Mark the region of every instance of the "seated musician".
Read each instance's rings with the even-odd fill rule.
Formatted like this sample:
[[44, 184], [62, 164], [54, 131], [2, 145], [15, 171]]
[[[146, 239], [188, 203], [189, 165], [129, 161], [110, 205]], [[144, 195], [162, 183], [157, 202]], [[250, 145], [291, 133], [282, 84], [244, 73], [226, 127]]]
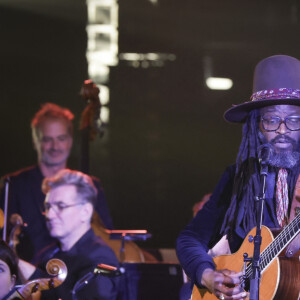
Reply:
[[[68, 274], [65, 281], [58, 287], [52, 290], [42, 292], [42, 299], [72, 299], [72, 290], [77, 281], [90, 272], [99, 264], [105, 264], [117, 267], [118, 263], [117, 259], [113, 251], [102, 241], [100, 237], [96, 237], [91, 227], [91, 220], [93, 212], [93, 208], [97, 198], [97, 191], [90, 177], [80, 172], [63, 169], [54, 177], [45, 179], [43, 183], [43, 191], [47, 193], [45, 203], [45, 214], [46, 222], [50, 235], [59, 242], [44, 249], [40, 255], [39, 263], [37, 268], [30, 264], [20, 260], [19, 265], [22, 276], [26, 279], [31, 279], [41, 277], [46, 262], [53, 258], [57, 258], [65, 262], [68, 270]], [[99, 275], [81, 290], [77, 293], [77, 299], [108, 299], [112, 300], [116, 298], [118, 291], [118, 279]]]
[[5, 299], [7, 295], [11, 293], [12, 292], [16, 282], [18, 271], [18, 261], [16, 256], [12, 249], [3, 241], [1, 239], [0, 244], [0, 300]]
[[[260, 167], [258, 155], [262, 145], [266, 144], [270, 147], [271, 155], [267, 162], [268, 166], [268, 175], [266, 181], [266, 197], [264, 205], [262, 223], [270, 228], [283, 228], [289, 221], [295, 217], [295, 207], [300, 205], [297, 198], [293, 196], [299, 173], [300, 145], [300, 60], [284, 55], [275, 55], [262, 60], [256, 67], [254, 77], [253, 94], [250, 101], [233, 107], [226, 111], [224, 116], [227, 121], [244, 123], [242, 139], [235, 165], [228, 167], [222, 177], [209, 200], [190, 223], [180, 234], [177, 240], [177, 255], [186, 273], [198, 287], [204, 287], [220, 299], [245, 299], [248, 295], [240, 286], [240, 273], [225, 269], [220, 269], [215, 265], [209, 252], [222, 238], [223, 244], [216, 255], [237, 252], [248, 232], [256, 226], [256, 219], [255, 196], [259, 196], [260, 188]], [[241, 267], [243, 262], [243, 255], [241, 255]], [[299, 244], [295, 250], [299, 250]], [[297, 242], [297, 238], [292, 242]]]
[[[52, 103], [46, 103], [42, 107], [35, 115], [31, 123], [33, 141], [38, 160], [37, 165], [17, 171], [13, 174], [7, 175], [10, 179], [10, 188], [8, 208], [8, 220], [11, 214], [19, 214], [27, 225], [24, 229], [16, 249], [19, 257], [27, 261], [33, 261], [34, 256], [43, 248], [53, 240], [48, 233], [44, 217], [42, 213], [45, 196], [41, 190], [41, 185], [44, 178], [53, 176], [62, 169], [66, 168], [67, 160], [70, 153], [73, 141], [73, 127], [72, 120], [74, 116], [71, 111]], [[98, 190], [97, 202], [95, 208], [106, 228], [112, 229], [112, 222], [107, 204], [99, 180], [93, 178], [94, 183]], [[4, 208], [4, 188], [0, 200], [0, 208]]]

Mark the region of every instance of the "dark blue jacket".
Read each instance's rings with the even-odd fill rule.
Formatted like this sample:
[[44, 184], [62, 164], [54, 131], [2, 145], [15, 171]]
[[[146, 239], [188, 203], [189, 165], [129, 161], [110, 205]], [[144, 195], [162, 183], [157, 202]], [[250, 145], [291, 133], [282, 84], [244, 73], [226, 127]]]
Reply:
[[[226, 169], [214, 191], [210, 199], [198, 213], [194, 219], [190, 222], [180, 234], [177, 240], [176, 247], [177, 255], [184, 270], [193, 283], [196, 283], [200, 286], [203, 271], [207, 268], [216, 269], [211, 257], [207, 254], [208, 250], [214, 246], [221, 238], [220, 230], [227, 210], [230, 204], [235, 171], [235, 164]], [[263, 218], [263, 224], [270, 228], [279, 228], [275, 213], [274, 193], [275, 181], [275, 172], [269, 175], [267, 183], [266, 199]], [[232, 253], [238, 250], [247, 234], [240, 225], [242, 220], [243, 214], [239, 211], [236, 222], [236, 228], [231, 239], [229, 241], [229, 245]]]

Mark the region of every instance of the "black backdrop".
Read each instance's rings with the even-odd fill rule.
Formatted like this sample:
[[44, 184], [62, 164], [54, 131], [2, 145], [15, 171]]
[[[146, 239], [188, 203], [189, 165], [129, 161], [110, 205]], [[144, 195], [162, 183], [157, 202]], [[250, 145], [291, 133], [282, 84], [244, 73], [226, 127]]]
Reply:
[[[241, 126], [228, 124], [222, 118], [223, 112], [232, 104], [248, 100], [251, 93], [252, 72], [255, 65], [261, 58], [280, 53], [300, 57], [298, 37], [299, 33], [299, 13], [296, 1], [254, 1], [248, 2], [234, 1], [160, 0], [156, 5], [147, 0], [121, 0], [119, 4], [119, 52], [159, 52], [176, 54], [176, 60], [160, 68], [134, 68], [127, 65], [124, 61], [111, 69], [109, 84], [110, 90], [110, 122], [106, 128], [104, 137], [93, 142], [91, 146], [91, 173], [101, 178], [116, 228], [123, 229], [148, 229], [154, 237], [143, 245], [150, 247], [173, 247], [179, 231], [192, 218], [192, 205], [206, 193], [212, 190], [226, 165], [234, 162], [240, 138]], [[87, 78], [86, 45], [86, 9], [84, 0], [52, 2], [44, 1], [42, 6], [38, 1], [32, 0], [26, 9], [20, 7], [18, 0], [10, 0], [8, 5], [0, 4], [1, 68], [0, 73], [1, 175], [34, 163], [36, 158], [32, 145], [29, 124], [31, 118], [41, 103], [51, 101], [70, 108], [76, 114], [75, 125], [77, 127], [83, 104], [78, 94], [82, 81]], [[213, 63], [213, 75], [233, 78], [234, 86], [230, 91], [210, 91], [204, 85], [203, 56], [211, 56]], [[70, 167], [77, 168], [79, 155], [79, 135], [76, 131], [74, 148], [69, 163]]]

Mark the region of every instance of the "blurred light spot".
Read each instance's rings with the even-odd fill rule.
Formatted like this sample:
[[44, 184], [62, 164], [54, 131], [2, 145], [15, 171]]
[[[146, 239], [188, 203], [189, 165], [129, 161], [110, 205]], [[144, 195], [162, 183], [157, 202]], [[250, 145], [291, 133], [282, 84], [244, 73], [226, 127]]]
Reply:
[[100, 90], [100, 101], [101, 105], [107, 105], [109, 102], [109, 88], [107, 86], [103, 85], [98, 85], [98, 86]]
[[107, 124], [109, 123], [110, 111], [108, 107], [104, 106], [102, 108], [101, 106], [100, 118], [102, 122]]
[[207, 85], [209, 89], [216, 90], [230, 90], [233, 85], [233, 81], [229, 78], [214, 77], [210, 77], [206, 79], [206, 85]]

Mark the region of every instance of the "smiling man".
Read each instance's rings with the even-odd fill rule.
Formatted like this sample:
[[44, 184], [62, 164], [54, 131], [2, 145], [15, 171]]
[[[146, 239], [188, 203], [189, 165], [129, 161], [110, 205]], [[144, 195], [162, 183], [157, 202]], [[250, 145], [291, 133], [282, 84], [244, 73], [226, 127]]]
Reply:
[[[26, 168], [5, 176], [10, 178], [10, 188], [8, 208], [8, 218], [13, 214], [19, 214], [27, 225], [20, 238], [20, 242], [17, 246], [17, 252], [19, 256], [27, 261], [33, 261], [37, 253], [43, 248], [53, 241], [48, 232], [43, 213], [43, 205], [45, 197], [41, 189], [42, 182], [44, 178], [54, 176], [59, 171], [66, 168], [73, 142], [73, 126], [72, 121], [74, 116], [70, 110], [59, 106], [53, 103], [45, 103], [33, 118], [31, 123], [32, 135], [34, 147], [37, 152], [37, 165]], [[100, 181], [93, 177], [93, 181], [98, 191], [97, 202], [95, 205], [95, 209], [103, 222], [105, 227], [112, 229], [113, 226], [109, 211]], [[1, 195], [0, 207], [4, 209], [4, 189]]]
[[56, 174], [60, 170], [66, 167], [67, 162], [73, 143], [73, 129], [72, 120], [74, 117], [72, 113], [68, 110], [51, 103], [47, 103], [34, 117], [31, 123], [32, 133], [34, 146], [37, 152], [39, 166], [43, 175], [46, 177], [50, 177]]
[[[182, 231], [177, 240], [177, 253], [180, 261], [186, 273], [198, 287], [206, 288], [219, 299], [244, 299], [249, 296], [240, 286], [240, 279], [242, 274], [225, 269], [221, 269], [212, 261], [211, 253], [219, 255], [233, 253], [238, 250], [249, 231], [256, 226], [256, 212], [255, 199], [259, 195], [261, 184], [259, 157], [262, 146], [270, 149], [271, 156], [267, 162], [268, 168], [262, 223], [270, 228], [282, 228], [293, 219], [300, 204], [297, 190], [300, 185], [300, 74], [300, 60], [284, 55], [275, 55], [267, 58], [258, 63], [255, 69], [251, 100], [241, 104], [235, 105], [225, 112], [224, 119], [230, 122], [244, 123], [242, 139], [235, 165], [228, 167], [222, 177], [209, 200], [199, 212], [189, 225]], [[300, 248], [299, 235], [289, 246], [286, 256], [293, 256]], [[298, 282], [295, 287], [297, 296], [300, 292]], [[201, 299], [196, 297], [197, 293], [197, 288], [193, 299]], [[296, 268], [300, 269], [300, 264], [294, 264]], [[242, 254], [239, 262], [243, 264]]]

